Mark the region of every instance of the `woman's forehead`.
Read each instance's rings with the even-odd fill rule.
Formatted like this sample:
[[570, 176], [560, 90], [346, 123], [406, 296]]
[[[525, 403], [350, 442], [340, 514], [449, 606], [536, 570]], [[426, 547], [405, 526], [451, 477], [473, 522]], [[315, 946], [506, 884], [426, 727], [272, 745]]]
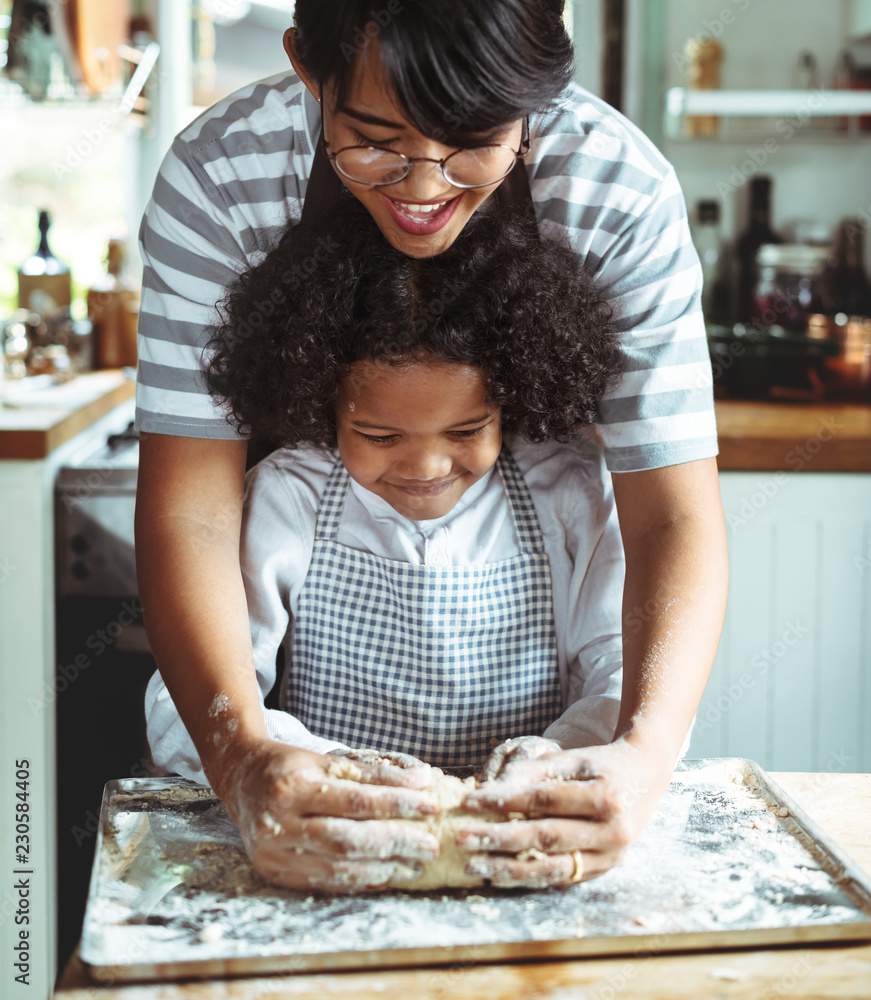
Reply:
[[414, 123], [410, 120], [398, 97], [393, 81], [386, 75], [378, 55], [377, 44], [373, 43], [352, 59], [346, 83], [343, 105], [337, 108], [335, 101], [336, 89], [330, 82], [325, 87], [330, 100], [329, 106], [337, 113], [353, 111], [389, 122], [395, 127], [416, 130]]

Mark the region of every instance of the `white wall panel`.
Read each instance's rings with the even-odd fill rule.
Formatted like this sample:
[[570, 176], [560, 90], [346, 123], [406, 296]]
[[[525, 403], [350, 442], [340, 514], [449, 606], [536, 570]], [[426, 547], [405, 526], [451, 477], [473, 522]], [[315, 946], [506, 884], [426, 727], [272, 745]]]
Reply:
[[726, 755], [750, 757], [771, 770], [871, 771], [871, 500], [871, 475], [797, 472], [725, 473], [719, 477], [727, 522], [730, 556], [729, 605], [717, 659], [700, 708], [690, 751], [691, 756]]

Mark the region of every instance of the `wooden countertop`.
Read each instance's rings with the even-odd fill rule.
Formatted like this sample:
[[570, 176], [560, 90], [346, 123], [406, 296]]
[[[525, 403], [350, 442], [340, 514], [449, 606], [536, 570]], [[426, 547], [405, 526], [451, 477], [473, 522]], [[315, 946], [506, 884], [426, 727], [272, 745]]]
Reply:
[[0, 459], [40, 460], [135, 394], [135, 381], [120, 370], [105, 370], [81, 374], [68, 382], [56, 385], [37, 383], [35, 388], [9, 382], [5, 383], [0, 410]]
[[718, 462], [720, 471], [756, 470], [830, 472], [871, 472], [871, 405], [828, 403], [813, 404], [732, 400], [719, 400], [715, 403], [720, 451]]
[[[97, 993], [104, 1000], [273, 1000], [320, 1000], [328, 996], [354, 997], [360, 1000], [407, 1000], [411, 998], [518, 1000], [534, 996], [542, 1000], [585, 996], [626, 1000], [697, 1000], [701, 997], [734, 998], [790, 998], [794, 1000], [871, 997], [871, 943], [775, 948], [600, 959], [586, 958], [568, 961], [529, 961], [515, 964], [483, 965], [472, 962], [452, 966], [183, 982], [105, 986], [91, 983], [77, 957], [70, 961], [54, 995], [56, 1000], [92, 1000]], [[871, 774], [775, 773], [772, 778], [866, 871], [871, 871]]]

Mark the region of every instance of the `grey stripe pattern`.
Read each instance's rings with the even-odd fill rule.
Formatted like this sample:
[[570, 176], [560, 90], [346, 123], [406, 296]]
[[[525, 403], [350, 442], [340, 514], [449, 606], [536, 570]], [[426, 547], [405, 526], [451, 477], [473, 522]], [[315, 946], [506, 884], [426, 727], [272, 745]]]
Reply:
[[[684, 201], [670, 166], [645, 136], [599, 99], [572, 85], [557, 105], [531, 120], [532, 147], [526, 161], [541, 231], [566, 236], [618, 305], [618, 328], [624, 336], [626, 370], [634, 374], [633, 393], [602, 402], [601, 428], [610, 462], [665, 465], [688, 451], [717, 453], [711, 437], [713, 393], [702, 377], [684, 389], [679, 378], [662, 377], [674, 365], [709, 365], [700, 301], [701, 278], [698, 259], [690, 239]], [[215, 306], [238, 274], [278, 240], [289, 221], [299, 216], [312, 164], [312, 143], [320, 128], [320, 109], [295, 75], [291, 71], [249, 86], [203, 114], [177, 138], [159, 176], [139, 234], [144, 265], [139, 382], [148, 400], [137, 417], [153, 431], [162, 425], [167, 433], [228, 437], [236, 435], [221, 409], [202, 397], [206, 389], [200, 373], [191, 370], [216, 318]], [[653, 445], [645, 421], [671, 418], [681, 421]], [[606, 429], [620, 423], [620, 436], [613, 449]], [[646, 385], [637, 373], [651, 372]], [[698, 414], [698, 426], [686, 422]]]
[[652, 347], [638, 347], [628, 346], [624, 348], [625, 370], [629, 372], [705, 362], [709, 360], [706, 344], [697, 339], [672, 341]]
[[202, 370], [191, 370], [140, 360], [137, 373], [137, 381], [139, 385], [160, 389], [201, 394], [208, 392], [205, 374]]
[[558, 156], [554, 154], [545, 155], [534, 165], [533, 180], [557, 177], [579, 177], [602, 184], [619, 183], [649, 197], [655, 193], [657, 186], [656, 178], [630, 164], [604, 161], [592, 161], [579, 152], [574, 152], [568, 155]]
[[677, 390], [649, 393], [642, 395], [621, 397], [602, 400], [600, 404], [601, 423], [610, 424], [656, 417], [667, 417], [679, 414], [708, 412], [710, 408], [710, 389], [706, 387], [686, 390]]

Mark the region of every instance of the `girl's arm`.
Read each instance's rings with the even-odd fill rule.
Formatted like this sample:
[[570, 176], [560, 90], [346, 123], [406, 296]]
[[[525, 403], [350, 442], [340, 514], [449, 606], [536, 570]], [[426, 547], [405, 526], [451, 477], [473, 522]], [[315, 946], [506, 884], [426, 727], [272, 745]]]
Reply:
[[611, 479], [600, 462], [595, 478], [589, 463], [575, 460], [574, 464], [566, 463], [571, 477], [561, 491], [568, 500], [560, 507], [558, 520], [565, 535], [559, 539], [571, 566], [571, 577], [565, 595], [555, 594], [555, 600], [565, 600], [562, 630], [567, 672], [567, 708], [545, 731], [544, 736], [566, 749], [608, 744], [613, 740], [620, 710], [622, 675], [621, 607], [625, 572], [625, 562]]
[[[270, 740], [266, 730], [255, 673], [239, 553], [246, 442], [210, 440], [142, 434], [135, 525], [138, 580], [148, 638], [163, 677], [203, 763], [207, 778], [238, 824], [256, 870], [267, 879], [296, 888], [351, 891], [382, 886], [399, 874], [398, 860], [436, 856], [439, 842], [422, 832], [397, 829], [392, 824], [355, 822], [435, 811], [435, 805], [422, 793], [406, 788], [343, 782], [327, 774], [328, 757]], [[373, 779], [412, 786], [421, 776], [398, 768], [384, 769], [384, 776], [373, 769]]]

